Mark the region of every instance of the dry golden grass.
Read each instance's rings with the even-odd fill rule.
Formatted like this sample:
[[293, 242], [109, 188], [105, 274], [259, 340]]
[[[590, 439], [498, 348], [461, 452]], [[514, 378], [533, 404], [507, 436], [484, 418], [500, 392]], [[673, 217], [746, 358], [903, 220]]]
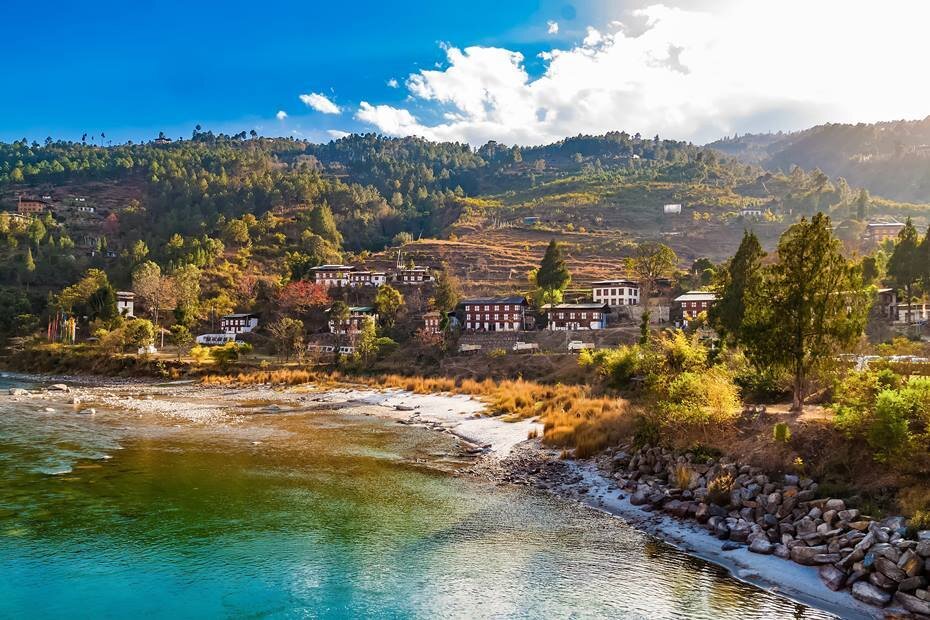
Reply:
[[256, 371], [231, 375], [211, 375], [203, 378], [204, 385], [220, 386], [233, 385], [282, 385], [291, 386], [309, 383], [328, 384], [360, 383], [376, 387], [396, 388], [419, 394], [452, 393], [472, 396], [486, 403], [491, 411], [509, 421], [532, 418], [538, 419], [544, 424], [543, 442], [551, 446], [574, 449], [576, 458], [586, 458], [611, 445], [615, 445], [631, 435], [633, 423], [626, 400], [592, 395], [589, 386], [548, 385], [520, 379], [504, 381], [421, 377], [410, 377], [399, 375], [385, 375], [374, 377], [348, 377], [339, 373], [316, 373], [304, 370], [287, 369], [282, 370]]

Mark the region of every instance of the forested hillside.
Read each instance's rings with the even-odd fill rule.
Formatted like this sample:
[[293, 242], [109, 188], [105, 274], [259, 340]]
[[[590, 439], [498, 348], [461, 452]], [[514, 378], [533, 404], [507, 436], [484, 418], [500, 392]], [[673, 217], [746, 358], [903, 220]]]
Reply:
[[767, 169], [788, 171], [796, 165], [808, 170], [819, 168], [832, 177], [844, 177], [849, 184], [866, 188], [871, 192], [890, 199], [909, 202], [930, 202], [930, 117], [916, 121], [898, 121], [869, 124], [828, 124], [793, 133], [753, 134], [719, 140], [707, 146], [748, 163], [760, 165]]
[[[189, 140], [107, 146], [47, 139], [43, 145], [23, 140], [0, 145], [0, 287], [7, 287], [4, 320], [45, 311], [49, 294], [80, 280], [90, 267], [104, 271], [115, 287], [128, 287], [139, 265], [151, 261], [167, 274], [196, 267], [205, 307], [227, 310], [251, 306], [262, 291], [303, 278], [311, 266], [339, 260], [382, 269], [396, 261], [398, 252], [430, 268], [444, 266], [460, 276], [468, 293], [518, 291], [527, 288], [527, 272], [536, 265], [550, 238], [563, 242], [576, 285], [616, 274], [636, 241], [660, 238], [677, 252], [684, 267], [702, 256], [718, 262], [733, 253], [746, 227], [753, 228], [768, 248], [795, 218], [825, 210], [837, 221], [850, 220], [842, 230], [854, 250], [867, 217], [877, 215], [913, 216], [918, 224], [926, 224], [924, 207], [871, 198], [841, 179], [816, 171], [769, 172], [687, 143], [615, 132], [599, 136], [579, 136], [531, 149], [491, 142], [475, 150], [464, 144], [430, 142], [422, 139], [353, 135], [325, 144], [245, 134], [219, 135], [196, 128]], [[22, 216], [16, 214], [19, 198], [44, 200], [43, 214]], [[665, 214], [665, 204], [682, 204], [681, 213]]]

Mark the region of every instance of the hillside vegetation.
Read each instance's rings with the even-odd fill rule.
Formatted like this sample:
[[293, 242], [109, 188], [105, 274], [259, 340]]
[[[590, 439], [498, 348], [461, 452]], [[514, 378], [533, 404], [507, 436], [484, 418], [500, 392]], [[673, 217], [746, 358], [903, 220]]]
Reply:
[[748, 163], [762, 166], [769, 170], [789, 170], [796, 165], [808, 170], [819, 168], [832, 177], [844, 177], [849, 184], [866, 188], [871, 192], [890, 199], [908, 202], [930, 202], [930, 117], [921, 120], [884, 122], [871, 124], [824, 124], [799, 132], [767, 134], [751, 134], [719, 140], [707, 146]]

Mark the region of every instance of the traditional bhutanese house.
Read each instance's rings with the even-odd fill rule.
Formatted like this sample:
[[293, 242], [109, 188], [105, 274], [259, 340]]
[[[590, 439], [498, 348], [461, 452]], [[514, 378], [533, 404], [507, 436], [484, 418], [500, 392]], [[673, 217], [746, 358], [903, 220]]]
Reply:
[[757, 218], [762, 217], [763, 213], [763, 209], [760, 207], [748, 207], [740, 209], [740, 215], [745, 218]]
[[876, 290], [874, 305], [880, 316], [887, 318], [894, 319], [894, 309], [898, 302], [895, 289], [891, 288], [881, 288]]
[[424, 331], [428, 333], [441, 333], [441, 313], [437, 311], [431, 311], [423, 314], [422, 317]]
[[386, 283], [386, 272], [377, 272], [358, 270], [351, 270], [348, 275], [350, 287], [366, 287], [370, 286], [379, 287]]
[[17, 209], [17, 213], [24, 216], [41, 214], [45, 212], [50, 208], [50, 204], [43, 200], [31, 198], [23, 198], [21, 195], [18, 200]]
[[895, 221], [889, 222], [870, 222], [867, 226], [864, 236], [866, 241], [871, 243], [880, 244], [887, 240], [896, 238], [906, 224]]
[[470, 299], [463, 301], [466, 331], [503, 332], [521, 331], [525, 329], [527, 300], [522, 296], [512, 296], [510, 297]]
[[227, 334], [239, 334], [252, 332], [258, 326], [259, 318], [258, 314], [248, 313], [236, 313], [222, 316], [220, 323], [222, 331]]
[[425, 267], [417, 267], [415, 266], [402, 268], [393, 275], [393, 281], [399, 284], [410, 285], [416, 285], [431, 282], [433, 277], [429, 269]]
[[612, 307], [639, 305], [640, 301], [640, 288], [638, 283], [634, 281], [623, 279], [597, 281], [592, 283], [592, 298], [594, 302]]
[[328, 322], [330, 332], [334, 334], [352, 334], [360, 332], [368, 316], [377, 321], [378, 316], [373, 307], [367, 306], [354, 306], [349, 308], [349, 318], [338, 321], [331, 319]]
[[673, 299], [673, 306], [672, 313], [675, 318], [681, 318], [687, 320], [695, 317], [702, 312], [709, 310], [717, 300], [717, 296], [713, 293], [704, 291], [690, 291]]
[[905, 324], [923, 323], [930, 320], [930, 304], [926, 303], [898, 303], [893, 306], [894, 310], [892, 318], [894, 322]]
[[309, 270], [312, 275], [314, 282], [327, 286], [348, 286], [350, 282], [350, 273], [354, 271], [356, 267], [345, 265], [339, 265], [327, 264], [314, 267]]
[[119, 315], [126, 317], [134, 317], [134, 301], [135, 293], [128, 291], [116, 291], [117, 309]]
[[557, 331], [580, 330], [590, 330], [603, 329], [607, 327], [607, 316], [610, 312], [610, 307], [603, 303], [565, 303], [561, 304], [547, 304], [541, 308], [547, 317], [547, 329]]

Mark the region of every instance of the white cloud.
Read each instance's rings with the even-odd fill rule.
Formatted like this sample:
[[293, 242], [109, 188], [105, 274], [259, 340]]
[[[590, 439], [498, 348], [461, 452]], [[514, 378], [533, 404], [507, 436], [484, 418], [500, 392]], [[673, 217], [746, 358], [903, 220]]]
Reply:
[[398, 88], [399, 86], [398, 80], [394, 78], [392, 78], [388, 80], [386, 84], [391, 88]]
[[339, 107], [323, 94], [314, 93], [302, 94], [299, 97], [302, 102], [309, 107], [323, 114], [338, 114], [342, 111]]
[[340, 130], [331, 129], [327, 130], [327, 134], [334, 139], [338, 140], [338, 139], [346, 137], [352, 134], [348, 132]]
[[283, 110], [279, 110], [275, 115], [278, 120], [283, 120], [287, 118], [288, 114], [284, 111]]
[[559, 26], [558, 22], [549, 20], [547, 23], [547, 30], [548, 34], [556, 35], [559, 31]]
[[879, 10], [865, 3], [831, 0], [813, 3], [800, 0], [784, 0], [778, 3], [729, 3], [717, 12], [704, 12], [654, 5], [631, 13], [623, 26], [614, 22], [602, 30], [589, 27], [582, 42], [569, 49], [552, 49], [539, 54], [546, 69], [537, 77], [529, 76], [521, 53], [494, 47], [446, 47], [447, 62], [440, 70], [420, 70], [406, 80], [412, 101], [403, 107], [362, 103], [355, 117], [391, 135], [417, 134], [433, 139], [466, 141], [477, 145], [491, 138], [509, 143], [540, 144], [571, 135], [619, 130], [704, 142], [730, 133], [800, 128], [823, 122], [850, 122], [923, 117], [930, 113], [930, 81], [923, 79], [923, 24], [930, 22], [930, 4], [887, 0]]

